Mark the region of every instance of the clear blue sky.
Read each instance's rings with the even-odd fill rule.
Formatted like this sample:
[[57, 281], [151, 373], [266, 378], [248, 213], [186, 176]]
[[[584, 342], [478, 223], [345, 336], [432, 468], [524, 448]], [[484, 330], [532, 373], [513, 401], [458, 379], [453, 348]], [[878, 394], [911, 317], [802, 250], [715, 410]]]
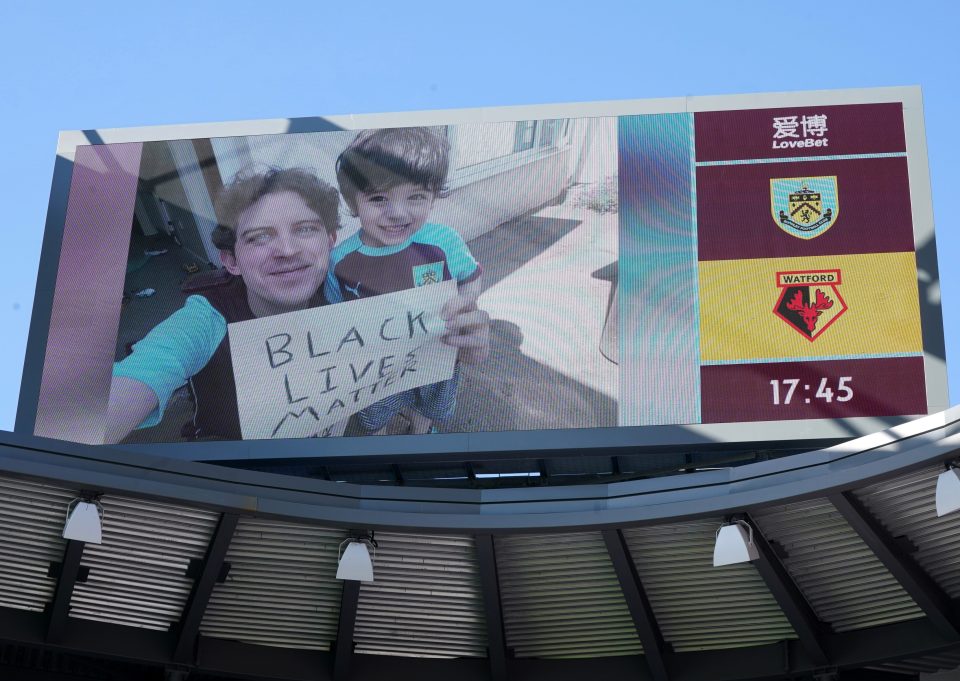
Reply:
[[956, 2], [884, 2], [782, 3], [766, 1], [659, 2], [592, 0], [588, 2], [363, 2], [128, 2], [46, 3], [7, 0], [0, 5], [0, 107], [3, 157], [0, 176], [5, 244], [0, 257], [0, 430], [13, 427], [58, 130], [320, 115], [696, 95], [921, 84], [923, 89], [945, 316], [951, 403], [960, 402], [960, 265], [960, 209], [956, 198], [960, 184], [960, 46], [956, 31], [960, 14]]

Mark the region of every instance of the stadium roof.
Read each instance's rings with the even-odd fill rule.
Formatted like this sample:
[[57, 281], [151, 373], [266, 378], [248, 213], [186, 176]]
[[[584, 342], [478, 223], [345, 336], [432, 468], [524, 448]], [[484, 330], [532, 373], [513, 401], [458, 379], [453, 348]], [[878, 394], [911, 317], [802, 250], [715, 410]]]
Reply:
[[[4, 433], [0, 441], [0, 671], [33, 679], [275, 679], [287, 681], [392, 677], [483, 679], [579, 679], [591, 675], [664, 681], [781, 678], [853, 673], [896, 679], [960, 664], [960, 514], [936, 518], [933, 493], [944, 462], [960, 456], [959, 408], [826, 449], [735, 467], [666, 477], [588, 485], [487, 489], [449, 489], [312, 480], [149, 457]], [[716, 529], [733, 517], [755, 527], [760, 560], [715, 569], [711, 563]], [[335, 580], [339, 544], [357, 530], [377, 532], [374, 584]], [[69, 500], [99, 492], [105, 513], [102, 545], [61, 539]]]

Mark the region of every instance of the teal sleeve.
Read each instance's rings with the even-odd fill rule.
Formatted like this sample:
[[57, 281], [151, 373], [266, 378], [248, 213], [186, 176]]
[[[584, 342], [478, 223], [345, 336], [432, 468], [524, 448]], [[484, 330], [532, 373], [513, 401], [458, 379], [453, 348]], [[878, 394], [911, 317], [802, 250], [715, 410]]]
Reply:
[[479, 266], [460, 234], [448, 226], [436, 224], [430, 224], [425, 227], [431, 228], [428, 238], [443, 250], [446, 256], [448, 267], [452, 277], [462, 284], [471, 281], [477, 277], [481, 271]]
[[324, 298], [329, 303], [334, 303], [343, 302], [343, 295], [339, 281], [334, 273], [335, 265], [333, 258], [331, 260], [324, 285]]
[[332, 304], [342, 302], [345, 300], [343, 291], [339, 279], [336, 274], [337, 265], [349, 254], [358, 249], [361, 245], [359, 233], [358, 231], [336, 246], [331, 253], [326, 278], [324, 284], [324, 297], [327, 303]]
[[131, 378], [144, 383], [156, 394], [159, 406], [139, 427], [155, 426], [161, 419], [166, 406], [173, 392], [182, 386], [206, 365], [225, 336], [227, 328], [226, 319], [202, 296], [194, 295], [189, 297], [183, 307], [153, 328], [143, 339], [134, 345], [132, 354], [114, 365], [113, 375]]

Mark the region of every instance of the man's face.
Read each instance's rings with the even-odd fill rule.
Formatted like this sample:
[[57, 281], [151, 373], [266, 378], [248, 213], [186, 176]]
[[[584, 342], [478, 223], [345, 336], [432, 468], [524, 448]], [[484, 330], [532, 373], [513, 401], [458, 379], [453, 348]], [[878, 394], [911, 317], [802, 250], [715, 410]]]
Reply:
[[251, 205], [240, 215], [236, 228], [236, 245], [233, 253], [221, 251], [221, 258], [228, 271], [243, 278], [248, 291], [248, 298], [251, 310], [258, 317], [305, 309], [324, 281], [329, 264], [330, 251], [335, 240], [334, 235], [328, 233], [319, 216], [309, 208], [301, 196], [292, 190], [265, 195]]
[[365, 245], [375, 247], [387, 247], [402, 244], [419, 230], [425, 222], [433, 206], [434, 194], [429, 190], [410, 182], [406, 182], [381, 191], [358, 192], [356, 197], [357, 213], [361, 223], [361, 239]]

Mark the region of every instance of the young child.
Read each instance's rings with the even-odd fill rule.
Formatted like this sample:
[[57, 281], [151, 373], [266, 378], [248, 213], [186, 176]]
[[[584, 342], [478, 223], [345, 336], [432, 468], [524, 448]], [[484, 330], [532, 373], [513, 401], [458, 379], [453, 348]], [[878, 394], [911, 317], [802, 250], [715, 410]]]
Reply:
[[[352, 214], [360, 219], [361, 229], [333, 250], [324, 293], [330, 303], [371, 297], [452, 279], [457, 280], [459, 293], [479, 292], [481, 269], [458, 233], [448, 226], [426, 222], [435, 201], [444, 188], [449, 168], [449, 145], [446, 139], [427, 128], [400, 128], [362, 131], [342, 153], [336, 163], [337, 179], [341, 193]], [[410, 420], [412, 433], [432, 432], [432, 421], [441, 421], [451, 416], [455, 408], [458, 376], [456, 371], [452, 379], [395, 394], [358, 412], [359, 423], [368, 433], [381, 434], [395, 414], [401, 411]]]

